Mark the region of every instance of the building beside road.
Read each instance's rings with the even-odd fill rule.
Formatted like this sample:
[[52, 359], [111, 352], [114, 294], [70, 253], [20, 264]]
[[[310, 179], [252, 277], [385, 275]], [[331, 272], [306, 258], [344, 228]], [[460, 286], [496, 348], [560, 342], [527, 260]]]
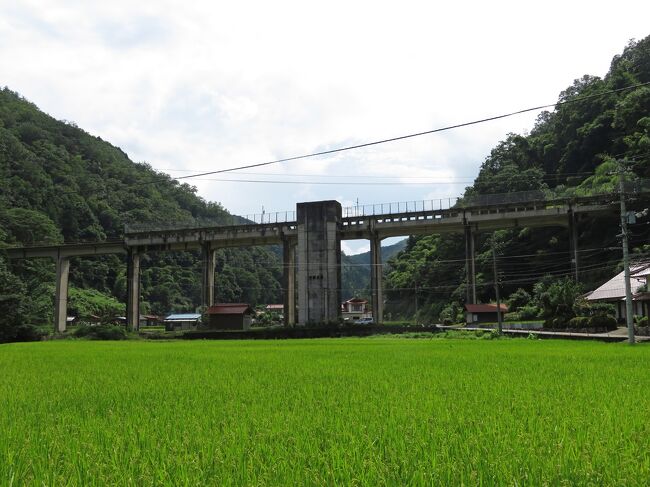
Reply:
[[[593, 291], [584, 296], [589, 302], [602, 302], [614, 304], [616, 311], [616, 317], [618, 321], [623, 321], [626, 319], [625, 290], [625, 280], [624, 271], [621, 272], [605, 283]], [[650, 273], [650, 262], [641, 262], [630, 265], [630, 286], [632, 294], [633, 308], [633, 312], [635, 316], [649, 316], [650, 298], [650, 294], [647, 287], [647, 280]]]
[[163, 321], [165, 328], [167, 331], [196, 329], [201, 321], [201, 314], [197, 313], [188, 313], [184, 314], [172, 314], [167, 316]]
[[[497, 304], [466, 304], [465, 307], [466, 312], [465, 315], [467, 324], [494, 323], [498, 321]], [[506, 304], [501, 304], [500, 309], [503, 319], [503, 315], [508, 312], [508, 308]]]
[[209, 328], [217, 330], [246, 330], [250, 329], [252, 321], [252, 316], [254, 312], [250, 305], [243, 303], [222, 303], [209, 307], [207, 311]]
[[364, 318], [372, 318], [372, 314], [368, 308], [368, 301], [362, 298], [353, 297], [341, 304], [341, 316], [344, 321], [355, 321]]

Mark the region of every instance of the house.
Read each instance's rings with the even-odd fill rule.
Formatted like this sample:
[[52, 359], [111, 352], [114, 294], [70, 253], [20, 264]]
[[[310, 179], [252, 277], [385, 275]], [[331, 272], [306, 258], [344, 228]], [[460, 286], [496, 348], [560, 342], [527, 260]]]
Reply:
[[167, 316], [163, 321], [165, 328], [167, 331], [195, 329], [201, 321], [201, 314], [195, 313], [189, 313], [185, 314], [172, 314]]
[[362, 298], [353, 297], [341, 304], [341, 314], [344, 321], [352, 321], [364, 318], [372, 318], [372, 314], [368, 311], [368, 301]]
[[219, 330], [247, 330], [251, 327], [253, 310], [248, 304], [242, 303], [222, 303], [209, 307], [207, 311], [209, 328]]
[[161, 317], [154, 315], [140, 315], [139, 320], [140, 326], [154, 326], [158, 325], [161, 320]]
[[284, 313], [284, 305], [282, 304], [267, 304], [265, 307], [265, 311], [270, 312], [277, 313], [281, 315]]
[[[466, 316], [466, 324], [487, 323], [494, 323], [498, 321], [497, 306], [496, 304], [465, 304]], [[500, 309], [502, 316], [509, 311], [506, 304], [501, 304], [499, 309]]]
[[[625, 290], [625, 281], [624, 270], [596, 289], [585, 296], [586, 300], [592, 302], [602, 302], [614, 304], [616, 311], [616, 318], [620, 321], [624, 321], [626, 317]], [[650, 303], [650, 293], [647, 292], [647, 279], [650, 274], [650, 262], [642, 262], [630, 265], [630, 286], [632, 294], [633, 306], [633, 314], [639, 316], [648, 316], [648, 310]]]

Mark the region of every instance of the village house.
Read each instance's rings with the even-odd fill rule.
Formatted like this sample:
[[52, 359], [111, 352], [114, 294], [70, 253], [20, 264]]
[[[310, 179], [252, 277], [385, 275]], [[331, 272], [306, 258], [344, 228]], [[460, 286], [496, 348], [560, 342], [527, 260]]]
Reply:
[[201, 320], [201, 314], [197, 313], [187, 313], [185, 314], [172, 314], [167, 316], [163, 321], [165, 328], [167, 331], [196, 329], [199, 324]]
[[[465, 304], [466, 316], [466, 324], [494, 323], [498, 321], [497, 304]], [[502, 303], [499, 308], [503, 317], [504, 314], [508, 312], [508, 306]]]
[[341, 304], [341, 314], [344, 321], [352, 321], [364, 318], [372, 318], [372, 314], [368, 308], [368, 301], [362, 298], [358, 298], [354, 297], [346, 301]]
[[[624, 270], [593, 291], [585, 295], [586, 301], [612, 303], [615, 307], [617, 320], [622, 323], [626, 318], [625, 289], [625, 281]], [[632, 294], [633, 308], [633, 314], [636, 316], [649, 316], [649, 310], [650, 294], [647, 289], [647, 279], [650, 274], [650, 262], [643, 262], [630, 265], [630, 285]]]
[[253, 309], [248, 304], [242, 303], [222, 303], [209, 307], [207, 311], [209, 328], [217, 330], [249, 330], [252, 322]]

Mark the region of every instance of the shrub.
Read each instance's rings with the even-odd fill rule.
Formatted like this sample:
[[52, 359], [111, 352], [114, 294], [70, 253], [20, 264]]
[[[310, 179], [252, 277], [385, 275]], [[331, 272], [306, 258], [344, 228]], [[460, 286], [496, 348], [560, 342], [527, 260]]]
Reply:
[[509, 296], [507, 300], [508, 308], [514, 310], [518, 310], [523, 307], [528, 305], [531, 300], [531, 296], [525, 289], [519, 288]]
[[608, 330], [612, 330], [617, 328], [617, 323], [615, 318], [607, 315], [598, 314], [590, 317], [590, 326], [593, 328], [604, 328]]
[[463, 322], [464, 318], [463, 310], [457, 303], [453, 302], [444, 307], [439, 316], [440, 321], [447, 325]]
[[578, 329], [585, 329], [591, 327], [591, 317], [579, 316], [572, 318], [569, 322], [569, 328]]
[[20, 342], [38, 341], [42, 339], [47, 333], [41, 329], [33, 325], [24, 324], [16, 327], [14, 340]]
[[648, 325], [648, 317], [646, 316], [642, 317], [638, 317], [637, 321], [637, 325], [640, 327], [647, 327]]
[[122, 340], [127, 338], [126, 328], [116, 325], [101, 325], [99, 326], [80, 326], [73, 332], [73, 336], [81, 338], [83, 337], [91, 339], [102, 340]]
[[505, 321], [520, 321], [521, 319], [520, 314], [517, 312], [508, 312], [510, 313], [505, 313], [504, 318]]
[[533, 320], [539, 318], [541, 310], [537, 306], [531, 305], [521, 307], [518, 312], [520, 320]]

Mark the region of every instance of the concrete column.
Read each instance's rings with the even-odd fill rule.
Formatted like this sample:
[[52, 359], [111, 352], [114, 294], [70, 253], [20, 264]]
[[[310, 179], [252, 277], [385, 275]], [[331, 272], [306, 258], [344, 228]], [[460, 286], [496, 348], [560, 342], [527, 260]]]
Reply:
[[56, 280], [55, 303], [55, 314], [54, 318], [55, 324], [55, 332], [61, 333], [66, 331], [67, 319], [68, 286], [70, 263], [69, 258], [65, 257], [58, 257], [56, 261]]
[[475, 259], [475, 234], [472, 230], [471, 226], [467, 225], [465, 227], [466, 278], [466, 303], [475, 304], [477, 299], [476, 296], [476, 282]]
[[322, 201], [318, 202], [302, 203], [297, 204], [298, 264], [298, 273], [299, 307], [298, 320], [300, 325], [335, 323], [340, 319], [341, 271], [340, 228], [342, 217], [341, 205], [336, 201]]
[[376, 236], [370, 240], [371, 279], [371, 288], [373, 319], [376, 325], [383, 322], [383, 267], [381, 257], [381, 239]]
[[476, 239], [475, 241], [476, 232], [470, 229], [470, 250], [471, 278], [472, 304], [477, 304], [476, 275], [475, 247]]
[[571, 253], [571, 265], [574, 275], [575, 282], [579, 282], [579, 274], [578, 251], [578, 224], [573, 210], [570, 210], [568, 214], [569, 224], [569, 241]]
[[202, 299], [201, 301], [202, 307], [208, 307], [214, 305], [215, 276], [214, 278], [215, 270], [215, 251], [210, 242], [204, 242], [202, 245]]
[[296, 245], [294, 241], [287, 239], [283, 240], [283, 293], [284, 315], [284, 322], [286, 326], [294, 326], [296, 321], [296, 307], [295, 290], [296, 250]]
[[140, 255], [137, 250], [129, 248], [127, 255], [127, 310], [126, 314], [127, 322], [127, 328], [131, 331], [137, 331], [139, 328], [140, 304]]

